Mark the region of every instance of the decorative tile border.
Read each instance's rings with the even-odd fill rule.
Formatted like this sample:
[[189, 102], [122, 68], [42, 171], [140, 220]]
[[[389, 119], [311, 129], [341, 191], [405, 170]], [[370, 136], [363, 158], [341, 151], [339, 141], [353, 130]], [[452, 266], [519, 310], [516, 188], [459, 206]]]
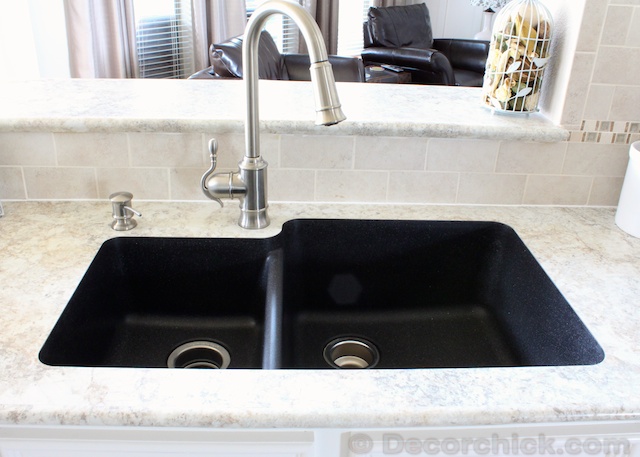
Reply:
[[570, 142], [598, 143], [603, 144], [616, 144], [620, 145], [627, 144], [640, 140], [640, 122], [618, 121], [583, 120], [579, 130], [571, 131]]

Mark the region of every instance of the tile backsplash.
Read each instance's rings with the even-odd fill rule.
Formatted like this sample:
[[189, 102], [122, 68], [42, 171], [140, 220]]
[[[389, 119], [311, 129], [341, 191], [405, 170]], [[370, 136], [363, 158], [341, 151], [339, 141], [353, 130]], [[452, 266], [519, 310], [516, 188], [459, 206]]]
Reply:
[[583, 120], [579, 130], [571, 131], [570, 142], [578, 142], [627, 145], [640, 140], [640, 122], [597, 120]]
[[[271, 201], [363, 202], [568, 205], [616, 205], [628, 161], [628, 141], [634, 138], [637, 123], [585, 121], [580, 131], [583, 136], [572, 135], [572, 141], [557, 143], [527, 143], [506, 141], [427, 138], [268, 134], [261, 137], [261, 152], [269, 164], [269, 197]], [[106, 199], [110, 193], [121, 190], [131, 191], [137, 200], [206, 200], [199, 188], [200, 178], [209, 165], [207, 146], [209, 138], [216, 137], [219, 143], [219, 171], [235, 170], [243, 154], [243, 134], [186, 133], [0, 133], [0, 200], [56, 199]], [[624, 143], [615, 140], [618, 134], [626, 135]], [[598, 134], [600, 141], [590, 141], [592, 132]], [[602, 141], [604, 135], [613, 134], [610, 141]]]

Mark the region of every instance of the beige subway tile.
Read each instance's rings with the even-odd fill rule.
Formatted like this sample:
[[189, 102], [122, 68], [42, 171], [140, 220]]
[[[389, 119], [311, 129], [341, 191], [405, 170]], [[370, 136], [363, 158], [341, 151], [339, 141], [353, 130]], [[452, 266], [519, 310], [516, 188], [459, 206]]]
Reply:
[[25, 186], [22, 171], [22, 169], [18, 167], [0, 167], [0, 200], [5, 199], [26, 199]]
[[526, 175], [512, 174], [482, 173], [462, 173], [460, 176], [460, 183], [458, 193], [458, 203], [479, 204], [521, 204], [524, 192], [526, 180]]
[[606, 14], [608, 2], [601, 0], [586, 0], [584, 12], [577, 45], [577, 51], [585, 52], [595, 52], [598, 47], [602, 29]]
[[612, 46], [601, 46], [596, 61], [593, 76], [593, 82], [605, 84], [627, 85], [634, 86], [638, 84], [638, 76], [640, 73], [640, 54], [637, 48]]
[[580, 143], [572, 143], [568, 145], [567, 154], [562, 173], [568, 175], [620, 177], [624, 175], [627, 167], [629, 146], [623, 145]]
[[129, 166], [129, 157], [127, 135], [124, 133], [54, 133], [53, 136], [55, 144], [58, 161], [59, 166], [113, 167], [125, 167]]
[[427, 148], [427, 139], [423, 138], [374, 137], [365, 137], [361, 136], [355, 138], [355, 169], [386, 170], [423, 170], [425, 166], [425, 160]]
[[628, 32], [633, 14], [633, 6], [609, 5], [606, 16], [603, 31], [601, 38], [601, 45], [621, 46], [625, 44], [627, 38]]
[[268, 195], [270, 201], [314, 201], [315, 191], [315, 172], [311, 170], [277, 169], [271, 169], [268, 174]]
[[598, 84], [593, 84], [589, 87], [589, 91], [585, 106], [584, 115], [585, 119], [609, 119], [609, 115], [612, 104], [615, 86]]
[[[610, 119], [616, 121], [616, 125], [620, 121], [637, 121], [640, 117], [640, 85], [634, 86], [619, 86], [615, 88], [610, 115]], [[640, 82], [640, 72], [638, 75]], [[637, 53], [640, 54], [640, 49]]]
[[571, 68], [570, 81], [564, 101], [564, 107], [562, 115], [561, 123], [565, 125], [573, 124], [577, 124], [584, 118], [583, 114], [585, 110], [586, 102], [586, 98], [585, 94], [587, 94], [591, 83], [591, 77], [596, 57], [596, 53], [586, 52], [576, 52], [573, 56], [573, 64]]
[[261, 154], [263, 158], [269, 165], [270, 169], [279, 168], [280, 166], [280, 140], [281, 136], [276, 134], [261, 134], [260, 144]]
[[0, 165], [48, 166], [52, 166], [56, 164], [55, 150], [52, 133], [32, 133], [8, 132], [6, 133], [0, 133]]
[[203, 143], [203, 136], [199, 133], [129, 133], [129, 143], [132, 166], [149, 167], [198, 167], [206, 165]]
[[330, 170], [319, 170], [316, 176], [316, 200], [331, 202], [337, 201], [344, 202], [381, 202], [386, 201], [388, 173], [377, 171]]
[[635, 6], [629, 29], [625, 42], [625, 46], [640, 48], [640, 6]]
[[555, 176], [535, 175], [530, 175], [528, 179], [526, 190], [523, 202], [525, 204], [554, 205], [584, 205], [587, 203], [593, 178], [589, 177], [554, 175]]
[[593, 183], [593, 184], [589, 198], [588, 204], [594, 206], [617, 206], [619, 199], [624, 178], [608, 177], [595, 177]]
[[119, 191], [127, 191], [132, 193], [136, 199], [160, 200], [165, 200], [169, 198], [169, 170], [164, 168], [98, 168], [97, 174], [99, 193], [99, 198], [107, 198], [112, 193]]
[[388, 201], [392, 202], [411, 203], [456, 203], [459, 173], [424, 172], [416, 171], [414, 172], [408, 171], [391, 172], [389, 182]]
[[91, 168], [67, 167], [25, 167], [24, 172], [25, 182], [27, 190], [27, 197], [30, 199], [94, 199], [98, 197], [97, 193], [95, 169]]
[[433, 139], [429, 142], [427, 158], [427, 170], [432, 171], [488, 172], [494, 171], [498, 152], [501, 142], [489, 140], [470, 140], [448, 139]]
[[280, 152], [281, 168], [309, 169], [353, 169], [355, 137], [346, 136], [282, 135], [281, 140]]
[[201, 168], [175, 168], [169, 170], [170, 188], [170, 198], [173, 200], [208, 200], [208, 199], [200, 188], [200, 180], [205, 170]]
[[562, 169], [562, 165], [564, 160], [567, 147], [567, 143], [562, 142], [556, 143], [511, 142], [503, 142], [500, 147], [496, 167], [496, 171], [500, 173], [527, 173], [546, 174], [559, 173]]

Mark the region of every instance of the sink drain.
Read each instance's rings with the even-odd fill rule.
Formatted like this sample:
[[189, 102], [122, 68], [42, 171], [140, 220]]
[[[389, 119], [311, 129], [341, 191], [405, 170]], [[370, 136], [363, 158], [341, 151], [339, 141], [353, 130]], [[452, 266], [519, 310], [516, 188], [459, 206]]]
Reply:
[[170, 368], [194, 368], [225, 369], [229, 366], [231, 358], [229, 353], [226, 348], [217, 343], [206, 341], [193, 341], [181, 345], [171, 352], [167, 360], [167, 366]]
[[324, 357], [327, 363], [335, 368], [346, 369], [362, 369], [375, 367], [379, 360], [379, 353], [376, 347], [370, 342], [361, 338], [347, 337], [341, 337], [333, 340], [324, 347]]

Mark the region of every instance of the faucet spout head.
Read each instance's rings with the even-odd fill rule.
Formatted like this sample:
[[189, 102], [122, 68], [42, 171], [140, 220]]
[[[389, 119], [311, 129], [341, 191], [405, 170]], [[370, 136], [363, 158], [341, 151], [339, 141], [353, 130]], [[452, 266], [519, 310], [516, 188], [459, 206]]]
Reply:
[[311, 78], [314, 87], [316, 111], [316, 125], [331, 125], [336, 124], [346, 119], [346, 117], [341, 108], [341, 104], [337, 93], [334, 76], [330, 63], [327, 60], [313, 63], [310, 68]]

